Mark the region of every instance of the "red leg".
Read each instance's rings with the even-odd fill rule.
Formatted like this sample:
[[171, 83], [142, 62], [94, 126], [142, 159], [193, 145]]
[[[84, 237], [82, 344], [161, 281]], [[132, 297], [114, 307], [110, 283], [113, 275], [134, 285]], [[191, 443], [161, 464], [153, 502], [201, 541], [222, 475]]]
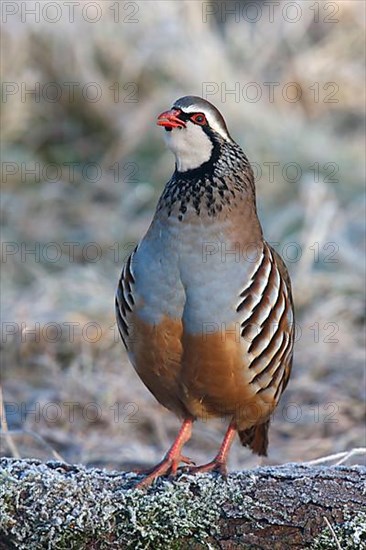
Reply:
[[181, 462], [192, 465], [193, 463], [191, 459], [181, 454], [182, 449], [185, 443], [190, 439], [191, 435], [193, 420], [191, 419], [185, 419], [175, 440], [163, 460], [150, 470], [146, 477], [136, 485], [136, 488], [142, 488], [148, 486], [157, 478], [166, 474], [170, 474], [175, 475]]
[[193, 474], [203, 472], [216, 471], [220, 473], [225, 477], [227, 476], [227, 461], [229, 452], [237, 431], [235, 424], [231, 422], [227, 430], [221, 445], [218, 453], [214, 459], [210, 462], [206, 464], [200, 466], [194, 467], [190, 467], [188, 471]]

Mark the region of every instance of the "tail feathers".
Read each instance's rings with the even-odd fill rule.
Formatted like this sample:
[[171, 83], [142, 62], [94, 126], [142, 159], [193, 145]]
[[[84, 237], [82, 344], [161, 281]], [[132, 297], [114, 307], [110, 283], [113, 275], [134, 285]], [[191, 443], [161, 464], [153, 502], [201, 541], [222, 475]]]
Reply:
[[268, 433], [269, 425], [270, 421], [268, 419], [265, 423], [258, 425], [252, 427], [238, 432], [242, 445], [251, 448], [253, 452], [261, 456], [267, 456], [268, 440]]

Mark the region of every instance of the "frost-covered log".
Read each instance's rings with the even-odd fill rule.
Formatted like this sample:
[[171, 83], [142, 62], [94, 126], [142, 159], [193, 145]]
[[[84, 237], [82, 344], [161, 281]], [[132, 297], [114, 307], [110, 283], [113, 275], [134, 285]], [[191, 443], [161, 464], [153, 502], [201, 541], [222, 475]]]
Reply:
[[0, 547], [8, 549], [51, 548], [63, 549], [146, 548], [186, 549], [205, 548], [237, 549], [242, 548], [270, 549], [299, 548], [359, 548], [366, 547], [365, 479], [366, 467], [308, 467], [296, 464], [272, 467], [265, 467], [230, 474], [226, 481], [217, 475], [202, 474], [194, 476], [183, 473], [174, 480], [161, 480], [146, 491], [134, 490], [133, 486], [139, 478], [134, 473], [115, 473], [55, 462], [42, 463], [36, 460], [23, 460], [2, 458], [0, 462]]

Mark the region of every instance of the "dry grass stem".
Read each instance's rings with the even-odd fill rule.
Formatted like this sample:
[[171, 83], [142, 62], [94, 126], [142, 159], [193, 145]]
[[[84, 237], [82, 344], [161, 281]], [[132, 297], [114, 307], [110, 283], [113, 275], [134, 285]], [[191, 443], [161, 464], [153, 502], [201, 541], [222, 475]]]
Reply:
[[324, 463], [334, 463], [334, 465], [340, 465], [346, 462], [350, 458], [354, 456], [366, 456], [366, 447], [359, 448], [353, 448], [352, 450], [338, 453], [322, 457], [303, 463], [309, 466], [316, 465]]
[[331, 524], [326, 516], [324, 516], [325, 523], [326, 523], [331, 532], [333, 538], [336, 544], [338, 550], [342, 550], [342, 548], [340, 544], [336, 534]]
[[13, 440], [11, 432], [9, 432], [8, 427], [3, 397], [3, 390], [0, 384], [0, 424], [2, 432], [0, 435], [3, 435], [6, 441], [10, 451], [11, 455], [15, 458], [20, 458], [21, 456], [14, 441]]

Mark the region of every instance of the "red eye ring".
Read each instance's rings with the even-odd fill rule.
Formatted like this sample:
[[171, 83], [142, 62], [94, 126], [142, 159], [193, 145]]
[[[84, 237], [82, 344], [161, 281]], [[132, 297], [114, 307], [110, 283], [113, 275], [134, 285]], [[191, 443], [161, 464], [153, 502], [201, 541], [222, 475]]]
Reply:
[[202, 113], [195, 113], [191, 118], [192, 121], [200, 125], [205, 125], [207, 124], [207, 120], [204, 114]]

